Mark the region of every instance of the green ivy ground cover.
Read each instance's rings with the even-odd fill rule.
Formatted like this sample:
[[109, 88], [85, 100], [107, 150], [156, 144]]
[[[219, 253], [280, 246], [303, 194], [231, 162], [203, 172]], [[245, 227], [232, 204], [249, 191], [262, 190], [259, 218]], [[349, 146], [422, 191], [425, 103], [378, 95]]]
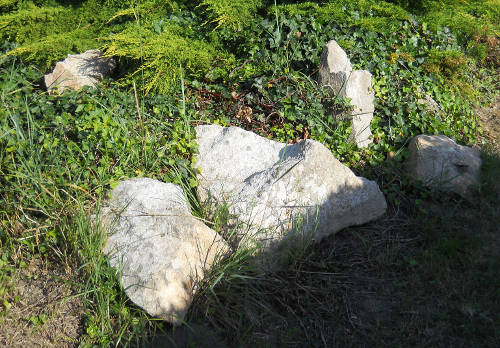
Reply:
[[[196, 182], [191, 167], [196, 151], [193, 126], [203, 123], [238, 125], [286, 143], [310, 137], [327, 145], [338, 159], [358, 172], [379, 182], [393, 208], [419, 211], [422, 201], [432, 199], [456, 205], [456, 197], [437, 198], [437, 194], [409, 181], [401, 171], [409, 139], [416, 134], [445, 134], [465, 145], [479, 144], [480, 130], [472, 108], [495, 95], [498, 29], [499, 1], [451, 1], [391, 2], [363, 0], [353, 1], [283, 2], [248, 1], [30, 1], [0, 0], [0, 37], [3, 43], [0, 64], [0, 290], [4, 316], [13, 300], [9, 295], [13, 271], [34, 256], [55, 264], [71, 264], [80, 280], [86, 305], [82, 344], [105, 346], [112, 343], [137, 342], [159, 330], [169, 330], [168, 326], [152, 319], [128, 302], [100, 252], [105, 239], [87, 219], [97, 208], [104, 193], [126, 177], [146, 176], [183, 185], [197, 215], [204, 216], [193, 193]], [[336, 98], [315, 83], [321, 49], [331, 39], [337, 40], [349, 56], [355, 68], [372, 72], [375, 93], [374, 142], [368, 149], [356, 149], [349, 141], [350, 123], [338, 116], [346, 112], [348, 101]], [[208, 289], [220, 289], [215, 301], [208, 291], [202, 293], [190, 316], [195, 319], [205, 318], [222, 332], [237, 331], [234, 345], [247, 342], [253, 326], [267, 322], [238, 323], [238, 316], [247, 320], [253, 316], [233, 302], [248, 286], [255, 298], [286, 283], [286, 274], [264, 279], [241, 267], [245, 255], [230, 259]], [[119, 67], [115, 75], [96, 90], [87, 89], [58, 96], [47, 95], [43, 87], [43, 73], [65, 55], [98, 47], [118, 59]], [[435, 262], [459, 264], [460, 250], [474, 247], [475, 243], [441, 236], [429, 252]], [[309, 249], [291, 258], [292, 268], [314, 261], [312, 268], [333, 272], [336, 259], [326, 258], [323, 267], [316, 264], [323, 250]], [[429, 265], [422, 258], [383, 254], [404, 273], [421, 262], [422, 275]], [[431, 114], [417, 101], [428, 94], [440, 104], [441, 112]], [[476, 325], [481, 334], [491, 340], [496, 339], [484, 317]], [[479, 273], [489, 289], [491, 273]], [[298, 333], [307, 331], [305, 324], [296, 322]], [[137, 106], [132, 84], [139, 87]], [[470, 21], [457, 20], [456, 12]], [[254, 279], [253, 286], [240, 279]], [[275, 315], [269, 303], [269, 316]], [[471, 337], [482, 343], [480, 335]], [[442, 220], [436, 226], [448, 226]], [[410, 345], [410, 339], [399, 341]]]

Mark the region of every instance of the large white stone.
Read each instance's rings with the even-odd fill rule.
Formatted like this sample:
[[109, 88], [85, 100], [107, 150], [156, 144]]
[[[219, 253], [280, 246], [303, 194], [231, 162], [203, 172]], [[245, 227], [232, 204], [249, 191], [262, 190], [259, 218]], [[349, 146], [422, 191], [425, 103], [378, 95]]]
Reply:
[[90, 86], [95, 87], [98, 81], [103, 79], [107, 75], [115, 68], [116, 64], [114, 59], [103, 56], [100, 50], [89, 50], [83, 53], [75, 55], [68, 55], [66, 59], [57, 63], [53, 71], [44, 76], [45, 84], [49, 92], [54, 92], [61, 93], [66, 89], [73, 89], [78, 90], [84, 86]]
[[470, 186], [478, 186], [480, 182], [479, 178], [481, 165], [480, 153], [478, 149], [460, 145], [444, 135], [418, 135], [411, 140], [409, 146], [410, 156], [407, 163], [407, 168], [411, 176], [422, 181], [428, 186], [448, 191], [454, 192], [464, 197], [470, 196]]
[[268, 249], [292, 237], [302, 237], [304, 233], [311, 233], [313, 239], [319, 240], [348, 226], [362, 224], [377, 218], [384, 214], [386, 207], [385, 199], [375, 182], [357, 176], [348, 168], [338, 161], [323, 144], [310, 140], [305, 140], [293, 145], [288, 145], [267, 139], [236, 127], [225, 128], [214, 125], [196, 127], [199, 152], [196, 165], [202, 171], [198, 176], [198, 190], [201, 202], [212, 207], [223, 204], [227, 206], [229, 214], [234, 217], [233, 224], [239, 225], [237, 232], [239, 239], [259, 244]]
[[225, 128], [215, 125], [208, 126], [197, 126], [196, 131], [199, 154], [196, 158], [196, 167], [203, 171], [198, 177], [198, 193], [201, 201], [206, 202], [211, 197], [220, 201], [226, 199], [226, 194], [239, 190], [242, 182], [253, 174], [267, 169], [280, 160], [280, 150], [286, 145], [281, 143], [261, 137], [256, 134], [237, 127], [229, 127]]
[[340, 97], [350, 98], [353, 109], [351, 113], [352, 121], [352, 139], [358, 147], [366, 147], [372, 142], [370, 124], [373, 117], [374, 107], [374, 93], [372, 88], [371, 73], [365, 70], [353, 71], [351, 64], [346, 54], [335, 40], [331, 40], [325, 47], [322, 54], [319, 70], [318, 83], [322, 86], [329, 86], [334, 94]]
[[101, 222], [111, 233], [107, 241], [104, 251], [108, 255], [111, 265], [118, 270], [123, 288], [130, 299], [152, 316], [159, 317], [178, 325], [183, 319], [192, 301], [193, 295], [206, 270], [227, 250], [227, 244], [211, 229], [191, 215], [190, 209], [182, 190], [179, 186], [146, 178], [137, 178], [122, 182], [111, 191], [111, 197], [101, 214]]

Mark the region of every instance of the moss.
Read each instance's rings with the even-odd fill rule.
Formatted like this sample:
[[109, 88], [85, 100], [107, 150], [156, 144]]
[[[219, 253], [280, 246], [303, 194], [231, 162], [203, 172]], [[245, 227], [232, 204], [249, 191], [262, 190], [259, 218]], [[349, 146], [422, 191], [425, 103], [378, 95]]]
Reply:
[[467, 61], [462, 52], [454, 50], [441, 50], [433, 49], [429, 52], [426, 63], [423, 66], [426, 71], [447, 77], [449, 79], [454, 79], [463, 69], [466, 65]]
[[410, 63], [415, 61], [415, 59], [410, 52], [394, 52], [390, 54], [388, 61], [389, 63], [394, 64], [399, 60], [402, 60]]
[[471, 59], [459, 51], [453, 50], [443, 50], [431, 49], [427, 57], [426, 62], [421, 66], [425, 71], [438, 77], [452, 89], [461, 95], [471, 100], [478, 100], [478, 92], [474, 87], [470, 78], [472, 63]]

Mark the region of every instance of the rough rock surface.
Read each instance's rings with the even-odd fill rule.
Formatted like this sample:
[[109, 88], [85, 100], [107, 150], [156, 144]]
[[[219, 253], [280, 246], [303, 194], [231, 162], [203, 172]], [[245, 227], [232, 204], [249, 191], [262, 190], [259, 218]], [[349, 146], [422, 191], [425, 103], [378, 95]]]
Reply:
[[57, 63], [52, 73], [47, 74], [44, 78], [46, 87], [51, 92], [56, 91], [61, 94], [65, 89], [73, 89], [78, 90], [84, 86], [90, 86], [94, 87], [98, 81], [102, 79], [107, 75], [115, 68], [116, 64], [113, 58], [103, 57], [101, 51], [93, 49], [77, 55], [68, 55], [66, 59]]
[[199, 198], [203, 202], [215, 197], [222, 201], [230, 198], [225, 195], [240, 189], [241, 184], [249, 177], [257, 172], [266, 170], [280, 160], [280, 151], [284, 148], [284, 144], [261, 137], [256, 134], [237, 127], [229, 127], [225, 128], [215, 125], [197, 126], [196, 131], [199, 154], [196, 158], [196, 165], [201, 171], [201, 175], [198, 175], [198, 190]]
[[191, 215], [190, 209], [181, 188], [177, 185], [164, 183], [149, 178], [138, 178], [121, 182], [111, 193], [111, 197], [101, 214], [101, 223], [113, 233], [109, 237], [104, 250], [109, 257], [111, 265], [119, 271], [122, 285], [126, 293], [133, 302], [147, 311], [150, 315], [162, 318], [176, 324], [180, 323], [185, 315], [204, 272], [227, 248], [227, 244], [212, 230]]
[[345, 94], [346, 97], [351, 99], [351, 105], [353, 106], [352, 117], [352, 138], [358, 147], [366, 147], [373, 141], [371, 140], [372, 134], [370, 128], [370, 123], [373, 118], [374, 106], [374, 92], [372, 88], [371, 73], [365, 70], [361, 70], [351, 72], [346, 85]]
[[318, 240], [349, 226], [362, 224], [381, 216], [386, 211], [386, 202], [376, 183], [357, 176], [348, 168], [339, 162], [326, 147], [316, 141], [305, 140], [293, 145], [288, 145], [270, 140], [236, 127], [225, 128], [214, 125], [196, 127], [199, 150], [196, 164], [202, 173], [198, 175], [198, 191], [202, 204], [215, 205], [226, 204], [230, 215], [236, 217], [235, 223], [242, 223], [238, 230], [240, 240], [245, 239], [253, 243], [257, 242], [267, 249], [279, 244], [292, 237], [301, 237], [303, 233], [314, 232], [313, 239]]
[[344, 86], [349, 74], [352, 70], [351, 63], [346, 53], [338, 44], [335, 40], [332, 40], [327, 43], [322, 53], [318, 79], [319, 84], [323, 86], [330, 85], [336, 95], [338, 94]]
[[335, 94], [343, 97], [350, 98], [353, 109], [351, 114], [353, 131], [352, 138], [358, 147], [366, 147], [372, 142], [371, 138], [372, 134], [370, 128], [370, 124], [373, 117], [374, 107], [374, 93], [372, 89], [371, 73], [365, 70], [357, 71], [353, 71], [350, 61], [345, 53], [335, 40], [332, 40], [327, 43], [322, 53], [318, 81], [321, 86], [330, 86]]
[[423, 98], [418, 99], [417, 102], [420, 104], [424, 105], [425, 109], [425, 111], [433, 113], [437, 113], [441, 110], [439, 104], [428, 94], [424, 94]]
[[454, 192], [464, 197], [468, 196], [470, 192], [468, 187], [479, 185], [479, 179], [481, 164], [480, 153], [478, 149], [456, 144], [453, 140], [443, 135], [432, 136], [428, 135], [420, 135], [413, 138], [409, 144], [410, 156], [407, 164], [407, 168], [411, 176], [422, 181], [429, 186]]

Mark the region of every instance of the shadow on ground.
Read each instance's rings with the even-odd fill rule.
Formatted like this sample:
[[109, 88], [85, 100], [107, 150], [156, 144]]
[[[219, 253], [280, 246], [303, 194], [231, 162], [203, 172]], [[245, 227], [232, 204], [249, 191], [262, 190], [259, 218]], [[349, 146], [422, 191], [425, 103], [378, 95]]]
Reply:
[[200, 346], [197, 340], [207, 336], [208, 346], [251, 347], [356, 347], [388, 346], [454, 346], [459, 347], [498, 346], [500, 339], [496, 324], [500, 319], [500, 240], [498, 228], [500, 224], [500, 159], [498, 153], [486, 149], [483, 153], [483, 185], [471, 201], [465, 201], [458, 197], [436, 192], [426, 198], [411, 198], [400, 204], [391, 203], [386, 216], [376, 222], [346, 229], [316, 245], [294, 252], [284, 270], [278, 272], [262, 273], [249, 269], [229, 275], [214, 287], [214, 293], [205, 292], [195, 300], [187, 320], [206, 323], [193, 328], [196, 333], [178, 329], [152, 342], [174, 347], [167, 337], [184, 346]]

